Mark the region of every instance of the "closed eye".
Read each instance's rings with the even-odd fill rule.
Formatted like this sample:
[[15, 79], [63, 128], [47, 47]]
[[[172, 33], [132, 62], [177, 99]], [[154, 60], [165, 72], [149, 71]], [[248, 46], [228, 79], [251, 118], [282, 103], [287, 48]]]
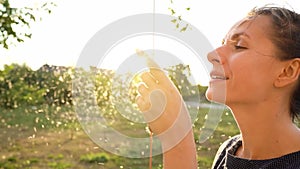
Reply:
[[249, 49], [247, 48], [242, 46], [236, 45], [234, 46], [236, 50], [241, 49]]
[[244, 49], [248, 49], [249, 48], [242, 46], [238, 45], [234, 45], [238, 43], [239, 42], [228, 39], [222, 39], [222, 45], [226, 45], [229, 44], [233, 45], [236, 50]]

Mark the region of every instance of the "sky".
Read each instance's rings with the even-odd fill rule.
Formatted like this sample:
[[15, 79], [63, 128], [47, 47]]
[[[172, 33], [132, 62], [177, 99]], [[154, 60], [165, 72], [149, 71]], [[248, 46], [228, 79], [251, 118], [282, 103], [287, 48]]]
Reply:
[[[296, 12], [300, 12], [300, 1], [294, 0], [279, 0], [275, 1], [263, 0], [242, 1], [238, 0], [212, 0], [208, 1], [192, 0], [174, 0], [172, 5], [170, 0], [88, 0], [83, 1], [75, 0], [52, 0], [58, 5], [52, 9], [52, 13], [43, 16], [41, 21], [36, 22], [31, 24], [32, 39], [26, 39], [24, 43], [20, 43], [10, 47], [9, 50], [0, 48], [0, 69], [4, 64], [17, 63], [21, 64], [25, 63], [33, 69], [37, 69], [44, 64], [63, 66], [75, 66], [80, 55], [85, 45], [95, 33], [111, 23], [121, 18], [136, 14], [149, 13], [153, 13], [153, 5], [155, 1], [155, 13], [170, 14], [170, 7], [174, 9], [185, 20], [190, 23], [204, 34], [208, 39], [214, 48], [220, 45], [222, 39], [232, 25], [246, 15], [248, 11], [254, 7], [269, 3], [282, 4], [286, 6], [291, 6]], [[20, 7], [37, 3], [45, 2], [47, 0], [30, 0], [17, 0], [11, 0], [13, 6]], [[111, 65], [119, 65], [110, 61]], [[189, 12], [184, 8], [190, 8]], [[116, 50], [121, 49], [116, 47]], [[166, 48], [166, 50], [173, 51]]]

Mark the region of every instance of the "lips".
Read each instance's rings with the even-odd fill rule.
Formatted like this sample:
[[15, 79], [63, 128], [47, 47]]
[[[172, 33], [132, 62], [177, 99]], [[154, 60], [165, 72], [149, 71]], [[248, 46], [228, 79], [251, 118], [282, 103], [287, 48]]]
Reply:
[[212, 71], [210, 74], [211, 79], [214, 80], [228, 80], [229, 79], [225, 74], [220, 72]]
[[222, 80], [226, 80], [229, 79], [223, 76], [220, 76], [214, 75], [210, 77], [212, 78], [210, 79], [218, 79]]

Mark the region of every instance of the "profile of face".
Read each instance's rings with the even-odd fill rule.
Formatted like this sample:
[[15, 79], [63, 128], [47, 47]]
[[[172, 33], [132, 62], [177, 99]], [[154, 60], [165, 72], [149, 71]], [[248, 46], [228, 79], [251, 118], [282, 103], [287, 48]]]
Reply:
[[211, 79], [209, 83], [209, 87], [206, 93], [207, 99], [215, 102], [224, 103], [229, 106], [236, 104], [251, 104], [266, 101], [269, 97], [270, 93], [274, 92], [274, 82], [284, 62], [276, 57], [276, 48], [270, 39], [270, 33], [272, 30], [272, 25], [270, 18], [262, 15], [251, 19], [247, 18], [240, 21], [230, 29], [223, 42], [222, 46], [209, 53], [207, 57], [209, 61], [213, 65], [213, 69], [210, 74]]

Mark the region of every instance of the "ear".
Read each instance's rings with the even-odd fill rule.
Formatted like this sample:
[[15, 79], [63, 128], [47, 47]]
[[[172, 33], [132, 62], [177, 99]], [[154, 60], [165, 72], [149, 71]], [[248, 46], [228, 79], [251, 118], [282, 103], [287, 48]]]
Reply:
[[287, 65], [286, 63], [285, 65], [277, 78], [274, 83], [275, 87], [284, 87], [292, 84], [297, 82], [299, 78], [300, 74], [300, 58], [297, 58], [287, 61]]

